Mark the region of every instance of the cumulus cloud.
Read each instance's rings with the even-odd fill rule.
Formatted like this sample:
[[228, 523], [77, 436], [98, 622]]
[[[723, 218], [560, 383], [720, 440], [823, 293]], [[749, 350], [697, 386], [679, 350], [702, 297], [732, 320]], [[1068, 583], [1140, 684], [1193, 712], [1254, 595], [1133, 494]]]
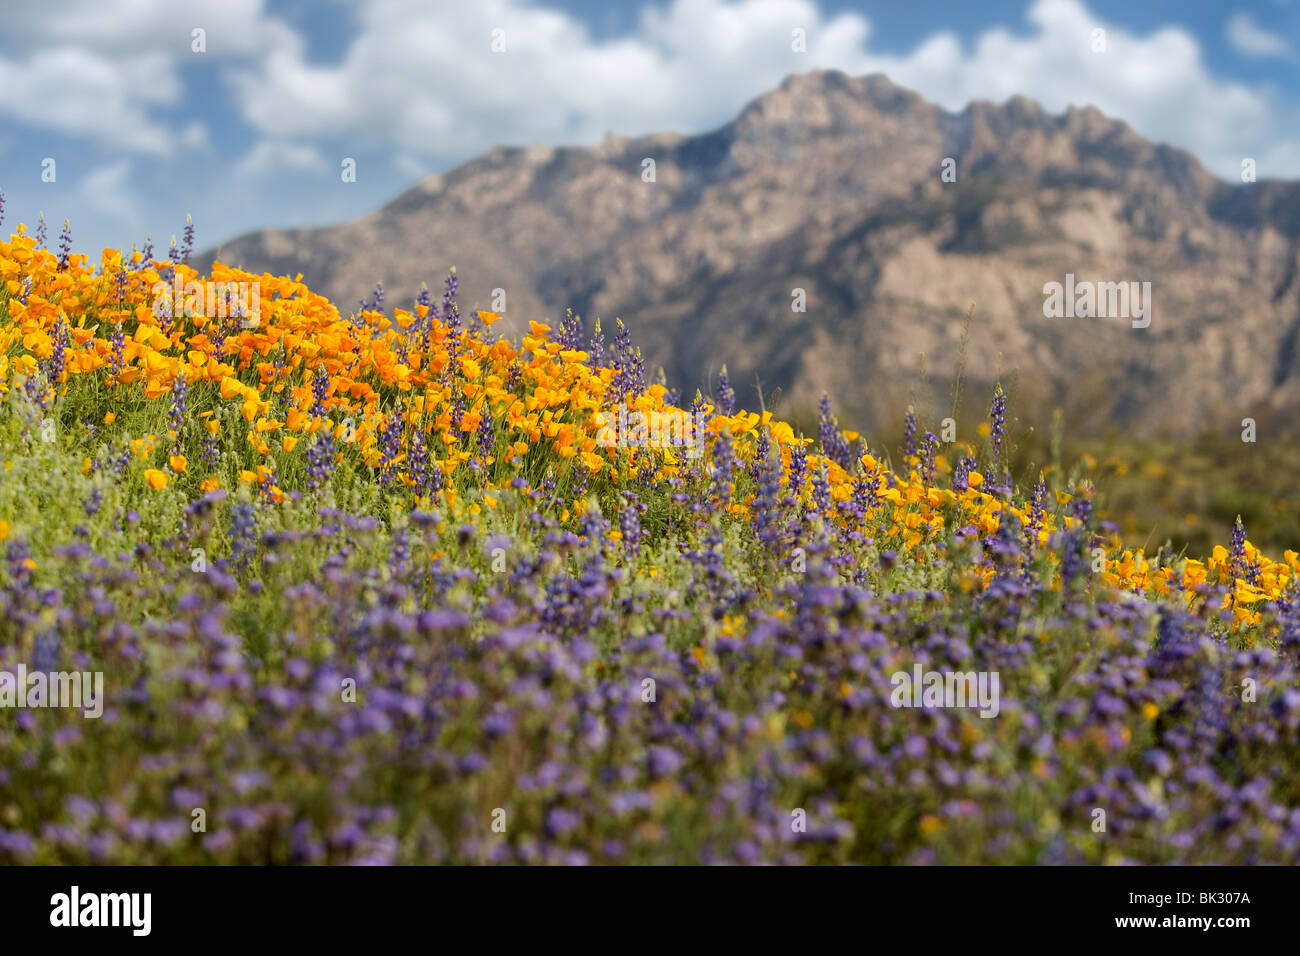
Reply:
[[[354, 40], [339, 64], [308, 63], [301, 43], [271, 49], [261, 60], [235, 71], [233, 85], [245, 119], [267, 135], [304, 139], [328, 136], [354, 137], [359, 144], [387, 144], [402, 152], [402, 168], [416, 168], [412, 157], [463, 158], [500, 143], [596, 143], [606, 131], [634, 134], [670, 129], [695, 133], [727, 120], [750, 99], [791, 73], [825, 66], [856, 75], [879, 71], [954, 111], [974, 99], [1004, 100], [1016, 94], [1031, 96], [1053, 111], [1090, 104], [1127, 121], [1145, 136], [1191, 149], [1221, 175], [1234, 176], [1243, 155], [1267, 151], [1282, 157], [1295, 155], [1294, 141], [1279, 140], [1277, 108], [1265, 92], [1211, 75], [1194, 35], [1171, 26], [1140, 36], [1094, 16], [1080, 0], [1038, 0], [1029, 9], [1027, 34], [992, 27], [967, 46], [955, 35], [938, 32], [904, 55], [885, 55], [870, 49], [870, 21], [855, 13], [824, 16], [815, 0], [681, 0], [644, 10], [637, 30], [627, 36], [596, 40], [577, 17], [519, 0], [486, 0], [474, 5], [427, 4], [421, 0], [373, 0], [361, 10]], [[792, 30], [805, 31], [806, 53], [792, 51]], [[1105, 51], [1092, 49], [1095, 29], [1105, 30]], [[494, 35], [505, 51], [492, 53]]]
[[147, 54], [116, 62], [93, 51], [76, 47], [61, 47], [35, 53], [21, 64], [0, 59], [0, 87], [6, 91], [0, 102], [0, 112], [35, 128], [49, 128], [68, 135], [87, 138], [124, 151], [167, 155], [173, 147], [167, 126], [150, 118], [149, 106], [175, 104], [181, 96], [181, 85], [163, 57]]
[[132, 165], [130, 160], [123, 160], [93, 169], [78, 185], [77, 191], [80, 199], [92, 210], [128, 223], [133, 221], [137, 214], [138, 205], [129, 192], [129, 182]]
[[[50, 129], [127, 152], [170, 157], [177, 149], [201, 147], [207, 139], [200, 125], [177, 130], [157, 116], [159, 108], [176, 107], [185, 96], [179, 68], [186, 62], [217, 63], [234, 58], [257, 56], [270, 49], [294, 49], [302, 41], [290, 28], [264, 14], [262, 0], [194, 0], [180, 5], [169, 0], [72, 0], [59, 5], [35, 3], [15, 6], [5, 12], [5, 45], [25, 53], [0, 57], [0, 114], [38, 129]], [[206, 53], [195, 53], [191, 43], [194, 29], [206, 30]]]
[[235, 171], [237, 177], [257, 178], [284, 171], [315, 172], [324, 169], [328, 163], [314, 146], [289, 143], [275, 140], [265, 140], [254, 146], [237, 164]]
[[1230, 18], [1227, 25], [1227, 38], [1233, 49], [1246, 56], [1254, 58], [1278, 57], [1286, 55], [1289, 49], [1285, 39], [1260, 27], [1248, 13], [1238, 12]]
[[[1059, 112], [1070, 106], [1092, 105], [1127, 122], [1146, 137], [1190, 149], [1219, 175], [1234, 176], [1242, 158], [1258, 147], [1276, 143], [1277, 108], [1268, 95], [1239, 83], [1217, 79], [1207, 69], [1195, 37], [1180, 28], [1166, 27], [1141, 37], [1094, 16], [1078, 0], [1038, 0], [1027, 14], [1036, 31], [1023, 37], [998, 28], [982, 33], [971, 49], [964, 50], [955, 36], [935, 35], [907, 56], [870, 58], [871, 66], [949, 109], [958, 109], [973, 98], [1002, 101], [1018, 93], [1034, 98], [1050, 111]], [[1093, 30], [1104, 30], [1104, 50], [1094, 50]]]
[[[255, 67], [237, 72], [236, 87], [245, 118], [267, 133], [315, 136], [347, 133], [429, 155], [469, 154], [502, 142], [595, 142], [607, 131], [636, 133], [668, 128], [695, 130], [727, 119], [741, 104], [791, 72], [827, 65], [859, 72], [867, 63], [861, 51], [869, 27], [855, 14], [824, 19], [813, 0], [678, 0], [664, 11], [647, 8], [636, 36], [596, 41], [581, 20], [558, 11], [513, 0], [488, 0], [472, 5], [431, 5], [419, 0], [373, 0], [361, 13], [356, 38], [339, 65], [307, 63], [300, 48], [275, 50]], [[791, 30], [797, 27], [809, 31], [808, 53], [800, 56], [791, 50]], [[492, 53], [494, 30], [505, 50]]]

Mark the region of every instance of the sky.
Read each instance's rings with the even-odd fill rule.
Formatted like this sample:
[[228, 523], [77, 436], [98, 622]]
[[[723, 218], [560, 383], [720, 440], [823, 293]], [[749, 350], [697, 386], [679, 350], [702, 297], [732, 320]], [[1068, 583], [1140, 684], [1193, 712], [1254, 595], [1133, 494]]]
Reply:
[[[836, 0], [294, 0], [45, 0], [7, 6], [0, 18], [0, 187], [5, 199], [3, 233], [44, 213], [52, 241], [68, 218], [77, 252], [140, 245], [148, 232], [161, 250], [192, 215], [202, 249], [257, 228], [335, 224], [364, 215], [430, 174], [444, 171], [496, 145], [595, 145], [609, 132], [631, 136], [663, 131], [694, 133], [716, 128], [790, 73], [830, 67], [855, 75], [879, 72], [954, 112], [973, 100], [1030, 96], [1053, 112], [1093, 104], [1151, 139], [1189, 149], [1216, 175], [1237, 182], [1243, 158], [1255, 159], [1258, 178], [1300, 179], [1300, 0], [890, 0], [883, 2]], [[347, 160], [355, 163], [355, 181], [343, 181]], [[805, 50], [793, 50], [795, 30], [803, 31]]]

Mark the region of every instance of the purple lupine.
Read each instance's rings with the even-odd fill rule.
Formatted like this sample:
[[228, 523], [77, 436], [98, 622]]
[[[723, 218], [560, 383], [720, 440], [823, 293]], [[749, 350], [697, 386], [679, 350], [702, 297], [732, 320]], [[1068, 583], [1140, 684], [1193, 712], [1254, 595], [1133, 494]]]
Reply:
[[939, 441], [938, 437], [931, 432], [926, 431], [922, 439], [920, 449], [920, 470], [923, 483], [928, 486], [932, 484], [935, 476], [935, 454]]
[[594, 370], [599, 370], [603, 365], [605, 357], [605, 344], [600, 321], [598, 318], [595, 322], [593, 335], [588, 348], [588, 365]]
[[624, 505], [620, 512], [620, 529], [624, 551], [629, 558], [635, 558], [639, 555], [641, 536], [640, 514], [646, 507], [635, 493], [630, 491], [623, 491]]
[[970, 456], [963, 456], [958, 459], [953, 471], [952, 490], [959, 493], [969, 490], [969, 477], [976, 464], [975, 459]]
[[725, 429], [716, 437], [712, 450], [714, 492], [724, 508], [731, 499], [731, 480], [735, 464], [734, 453], [734, 444], [729, 431]]
[[188, 213], [186, 219], [187, 223], [183, 231], [182, 262], [187, 265], [189, 264], [194, 245], [195, 235], [195, 228], [191, 217]]
[[69, 268], [72, 243], [69, 219], [65, 218], [59, 241], [58, 264], [58, 271], [65, 271]]
[[1032, 557], [1037, 550], [1039, 535], [1043, 528], [1045, 517], [1046, 487], [1041, 477], [1033, 489], [1030, 505], [1030, 516], [1029, 521], [1025, 528], [1025, 532], [1028, 556]]
[[443, 474], [437, 462], [430, 460], [426, 431], [421, 426], [414, 429], [409, 444], [407, 471], [417, 497], [430, 497], [442, 488]]
[[1005, 436], [1007, 403], [1006, 397], [1000, 382], [996, 386], [990, 412], [990, 438], [995, 462], [1000, 464]]
[[317, 366], [314, 373], [312, 383], [313, 402], [309, 412], [315, 417], [323, 417], [326, 413], [326, 403], [330, 382], [330, 378], [326, 368], [323, 364]]
[[812, 500], [814, 508], [823, 516], [829, 516], [831, 509], [831, 494], [825, 461], [819, 461], [817, 469], [813, 472], [812, 481]]
[[54, 386], [62, 382], [66, 363], [66, 354], [70, 339], [70, 333], [68, 324], [62, 312], [60, 312], [54, 329], [52, 354], [49, 360], [47, 375], [50, 385]]
[[828, 453], [834, 447], [837, 433], [832, 417], [830, 400], [828, 394], [824, 394], [819, 401], [819, 440], [824, 453]]
[[422, 306], [426, 309], [424, 317], [419, 319], [415, 328], [420, 338], [422, 348], [427, 351], [430, 343], [431, 331], [435, 316], [435, 311], [432, 307], [432, 299], [426, 283], [422, 283], [420, 291], [415, 302], [417, 309], [417, 318], [419, 314], [418, 309]]
[[154, 251], [151, 234], [147, 234], [146, 238], [146, 242], [141, 252], [141, 259], [137, 267], [137, 271], [143, 271], [152, 267], [152, 263]]
[[636, 347], [633, 351], [629, 364], [629, 373], [628, 382], [630, 395], [635, 398], [645, 393], [646, 385], [643, 356], [640, 347]]
[[458, 388], [455, 392], [451, 405], [450, 414], [450, 429], [454, 432], [458, 432], [460, 428], [466, 410], [465, 397], [463, 392]]
[[220, 444], [217, 438], [213, 436], [205, 436], [203, 442], [203, 449], [202, 451], [204, 464], [209, 472], [215, 471], [219, 462], [220, 450]]
[[168, 252], [168, 266], [166, 266], [163, 274], [163, 278], [168, 281], [172, 280], [176, 273], [176, 268], [180, 263], [182, 259], [182, 254], [180, 249], [177, 244], [176, 237], [172, 235]]
[[322, 429], [315, 437], [306, 454], [308, 489], [316, 492], [325, 486], [333, 470], [336, 454], [333, 436], [328, 429]]
[[449, 339], [455, 341], [458, 337], [462, 327], [457, 299], [458, 295], [458, 278], [456, 270], [453, 266], [444, 281], [444, 291], [441, 308], [441, 318], [448, 331]]
[[48, 409], [52, 390], [43, 371], [41, 373], [28, 375], [24, 382], [24, 393], [29, 400], [36, 403], [43, 411]]
[[378, 444], [380, 453], [379, 467], [381, 482], [385, 485], [391, 485], [394, 478], [393, 464], [400, 454], [401, 430], [400, 412], [394, 411], [391, 416], [387, 417], [381, 426], [381, 431]]
[[865, 520], [869, 515], [871, 510], [879, 503], [880, 477], [877, 472], [870, 475], [860, 474], [855, 478], [851, 499], [856, 514], [859, 520]]
[[791, 448], [791, 453], [788, 474], [790, 491], [797, 496], [800, 492], [807, 473], [807, 453], [801, 441], [797, 441]]
[[820, 418], [819, 423], [819, 439], [825, 456], [846, 470], [849, 470], [852, 464], [852, 450], [832, 417], [829, 396], [824, 394], [819, 403]]
[[478, 430], [478, 445], [480, 456], [485, 462], [491, 459], [495, 438], [495, 429], [489, 403], [485, 401], [481, 407], [480, 414], [480, 424]]
[[271, 465], [271, 470], [266, 479], [259, 483], [257, 490], [260, 497], [264, 505], [269, 505], [274, 503], [274, 498], [273, 489], [277, 484], [274, 469], [274, 465]]
[[47, 231], [46, 222], [42, 211], [38, 214], [39, 218], [35, 247], [39, 249], [44, 249], [47, 239]]
[[726, 367], [724, 364], [721, 369], [716, 387], [717, 406], [719, 414], [729, 417], [735, 413], [736, 403], [736, 398], [734, 390], [730, 384]]
[[581, 351], [583, 347], [584, 328], [582, 318], [569, 309], [561, 324], [560, 333], [557, 340], [564, 350]]
[[127, 272], [127, 263], [123, 262], [121, 268], [118, 269], [114, 276], [114, 300], [119, 309], [124, 309], [127, 298], [127, 287], [130, 282]]
[[781, 551], [782, 539], [780, 517], [780, 489], [781, 467], [780, 455], [771, 455], [767, 427], [762, 427], [759, 436], [759, 447], [753, 464], [756, 487], [750, 510], [757, 539], [772, 553]]
[[623, 403], [629, 397], [635, 399], [645, 392], [644, 366], [640, 351], [632, 346], [630, 329], [619, 318], [616, 322], [618, 332], [613, 350], [612, 363], [615, 373], [611, 386], [611, 398], [615, 404]]
[[917, 455], [917, 442], [918, 422], [913, 408], [909, 406], [905, 418], [904, 445], [904, 454], [905, 460], [909, 460]]
[[110, 453], [108, 464], [113, 468], [115, 476], [120, 478], [125, 472], [131, 461], [133, 456], [132, 451], [129, 445], [124, 445], [115, 456]]
[[159, 303], [162, 309], [157, 312], [157, 317], [159, 320], [159, 328], [163, 335], [170, 337], [173, 325], [173, 304], [169, 298], [162, 298]]
[[660, 365], [657, 375], [657, 383], [664, 387], [664, 394], [663, 398], [664, 404], [672, 408], [680, 408], [681, 399], [679, 390], [674, 387], [669, 387], [664, 368]]
[[770, 452], [769, 429], [765, 425], [759, 429], [753, 458], [748, 469], [756, 479], [765, 466]]
[[5, 203], [3, 190], [0, 188], [0, 225], [4, 224], [3, 223], [4, 215], [4, 209]]
[[1008, 508], [1004, 508], [999, 514], [999, 524], [995, 532], [984, 541], [999, 576], [1006, 574], [1019, 569], [1023, 557], [1022, 544], [1024, 533], [1017, 515]]
[[388, 566], [391, 576], [399, 579], [405, 576], [409, 569], [411, 553], [409, 536], [405, 528], [396, 528], [391, 535], [391, 547], [388, 559]]
[[522, 363], [516, 360], [511, 363], [503, 388], [506, 392], [517, 393], [522, 380], [523, 369], [524, 367]]
[[1070, 514], [1085, 528], [1090, 528], [1093, 515], [1093, 506], [1090, 498], [1084, 495], [1078, 495], [1070, 503]]
[[171, 428], [176, 434], [173, 454], [180, 454], [184, 429], [187, 420], [188, 404], [188, 384], [184, 376], [177, 376], [173, 382], [169, 414]]
[[1060, 576], [1063, 587], [1069, 589], [1084, 573], [1087, 567], [1086, 549], [1088, 542], [1088, 532], [1081, 528], [1073, 528], [1056, 538], [1062, 550], [1060, 565]]
[[1246, 580], [1251, 586], [1259, 587], [1261, 574], [1259, 567], [1256, 563], [1249, 561], [1246, 550], [1247, 534], [1239, 514], [1236, 519], [1232, 533], [1230, 559], [1229, 567], [1234, 578]]
[[378, 282], [369, 299], [358, 300], [358, 309], [356, 314], [350, 317], [353, 328], [360, 334], [366, 329], [366, 323], [361, 314], [367, 312], [383, 312], [385, 297], [382, 282]]
[[230, 516], [231, 525], [230, 534], [233, 560], [238, 568], [245, 569], [251, 561], [256, 549], [256, 517], [251, 503], [240, 501], [231, 506]]

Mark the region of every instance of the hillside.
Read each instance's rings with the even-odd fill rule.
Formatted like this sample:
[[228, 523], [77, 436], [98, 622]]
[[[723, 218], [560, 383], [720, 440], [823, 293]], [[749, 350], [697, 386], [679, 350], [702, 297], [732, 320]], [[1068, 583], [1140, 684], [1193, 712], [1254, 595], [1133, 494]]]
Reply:
[[986, 434], [949, 471], [926, 436], [896, 472], [826, 414], [815, 442], [770, 415], [701, 402], [686, 446], [624, 428], [637, 414], [673, 415], [662, 388], [643, 382], [626, 339], [600, 360], [566, 341], [573, 329], [533, 323], [518, 341], [491, 336], [496, 317], [458, 313], [454, 281], [433, 308], [346, 316], [299, 281], [219, 269], [211, 281], [262, 284], [257, 324], [226, 315], [153, 314], [151, 291], [172, 263], [50, 253], [21, 231], [0, 247], [0, 864], [619, 863], [1292, 864], [1300, 860], [1299, 554], [1259, 551], [1242, 528], [1206, 555], [1185, 558], [1118, 540], [1089, 484], [1062, 470], [1008, 487], [1005, 393], [991, 396]]

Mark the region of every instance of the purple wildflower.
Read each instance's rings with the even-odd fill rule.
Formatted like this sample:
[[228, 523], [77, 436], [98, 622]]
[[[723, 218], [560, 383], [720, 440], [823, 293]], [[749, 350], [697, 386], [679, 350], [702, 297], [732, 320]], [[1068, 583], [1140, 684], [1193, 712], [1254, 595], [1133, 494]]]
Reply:
[[187, 222], [183, 234], [182, 261], [188, 265], [190, 260], [194, 245], [195, 235], [195, 229], [191, 216], [187, 214], [186, 220]]
[[173, 383], [169, 415], [171, 427], [176, 434], [176, 444], [174, 453], [179, 454], [188, 408], [188, 384], [184, 376], [177, 376]]
[[65, 271], [69, 268], [72, 243], [69, 219], [65, 219], [59, 242], [58, 265], [58, 271]]
[[729, 416], [735, 414], [736, 402], [735, 390], [731, 387], [725, 364], [719, 374], [716, 390], [718, 411], [720, 415]]
[[558, 341], [563, 349], [578, 351], [583, 349], [584, 326], [581, 317], [575, 315], [571, 309], [566, 311], [566, 317], [562, 322]]
[[1005, 394], [1000, 383], [997, 383], [990, 411], [990, 435], [995, 461], [1000, 463], [1005, 436], [1007, 403]]
[[487, 402], [484, 402], [480, 410], [480, 424], [478, 430], [478, 444], [480, 455], [484, 461], [491, 460], [495, 439], [495, 429], [490, 406]]
[[620, 529], [625, 554], [630, 558], [636, 558], [640, 551], [641, 532], [640, 515], [647, 507], [634, 492], [626, 491], [622, 493], [624, 505], [620, 513]]
[[605, 345], [600, 320], [596, 319], [593, 335], [588, 348], [588, 365], [593, 369], [599, 369], [603, 366], [604, 360]]

